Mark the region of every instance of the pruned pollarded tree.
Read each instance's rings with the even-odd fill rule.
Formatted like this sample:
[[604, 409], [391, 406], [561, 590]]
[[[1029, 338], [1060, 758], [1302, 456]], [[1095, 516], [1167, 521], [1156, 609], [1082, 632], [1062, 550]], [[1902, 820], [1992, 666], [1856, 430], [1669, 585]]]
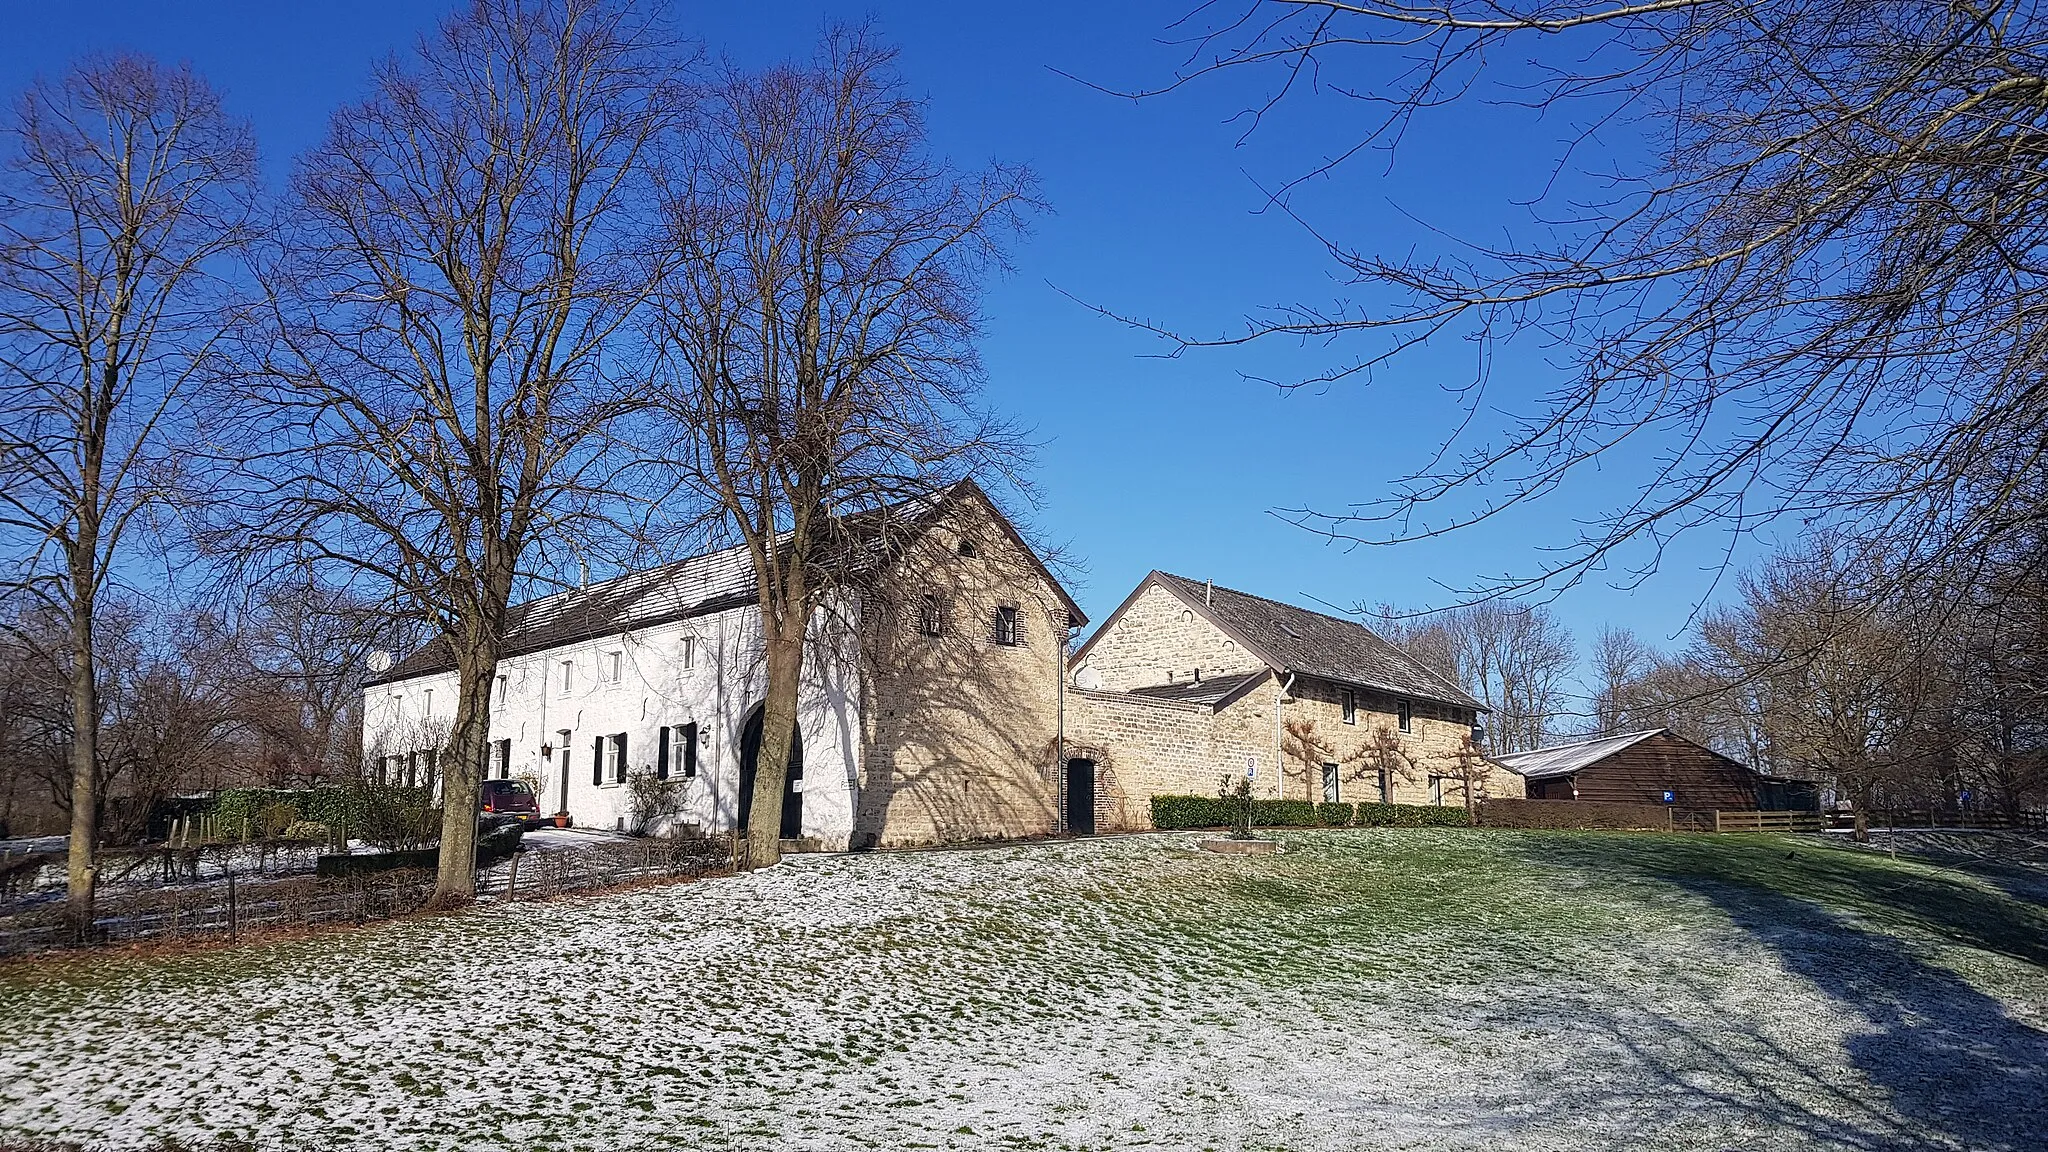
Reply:
[[1420, 781], [1416, 760], [1394, 729], [1385, 723], [1378, 723], [1347, 751], [1340, 754], [1335, 741], [1320, 731], [1314, 720], [1297, 718], [1285, 722], [1282, 739], [1283, 773], [1302, 782], [1304, 799], [1321, 799], [1320, 772], [1334, 768], [1339, 782], [1364, 783], [1391, 793], [1404, 783], [1412, 786]]
[[59, 666], [68, 683], [69, 845], [67, 916], [80, 934], [90, 928], [102, 805], [100, 649], [93, 630], [103, 604], [151, 517], [176, 491], [174, 443], [189, 426], [195, 389], [233, 318], [229, 303], [233, 260], [248, 242], [257, 189], [255, 148], [248, 127], [224, 113], [219, 96], [195, 73], [130, 54], [88, 60], [54, 83], [37, 83], [21, 98], [12, 122], [0, 209], [0, 539], [9, 590], [32, 598], [61, 617], [69, 636]]
[[[1302, 522], [1339, 536], [1381, 544], [1459, 530], [1550, 494], [1609, 460], [1642, 479], [1529, 570], [1474, 590], [1492, 592], [1585, 575], [1612, 564], [1647, 572], [1674, 535], [1703, 527], [1748, 534], [1785, 516], [1825, 518], [1919, 545], [1917, 566], [1979, 549], [1984, 538], [2039, 525], [2048, 506], [2026, 499], [2024, 481], [2048, 472], [2048, 278], [2042, 257], [2048, 236], [2048, 14], [2024, 0], [1642, 0], [1446, 0], [1428, 3], [1255, 0], [1201, 9], [1182, 30], [1197, 42], [1180, 84], [1207, 73], [1262, 73], [1260, 116], [1299, 100], [1329, 99], [1360, 115], [1340, 141], [1274, 197], [1317, 236], [1347, 289], [1332, 302], [1281, 304], [1223, 339], [1176, 337], [1184, 347], [1314, 337], [1349, 349], [1316, 382], [1360, 381], [1436, 338], [1470, 338], [1483, 355], [1478, 377], [1457, 390], [1472, 414], [1504, 408], [1511, 420], [1458, 422], [1440, 454], [1388, 496], [1348, 508], [1300, 509]], [[1385, 252], [1295, 195], [1305, 181], [1367, 154], [1384, 160], [1447, 105], [1489, 102], [1496, 119], [1527, 113], [1559, 128], [1554, 161], [1529, 174], [1526, 219], [1500, 240], [1448, 231], [1443, 243]], [[1508, 397], [1488, 376], [1490, 354], [1538, 345], [1566, 370], [1549, 391]]]
[[673, 58], [652, 21], [630, 4], [595, 0], [475, 0], [424, 37], [412, 58], [379, 66], [370, 98], [335, 115], [327, 139], [299, 162], [282, 254], [269, 271], [276, 319], [264, 332], [259, 390], [275, 447], [262, 459], [250, 501], [267, 509], [255, 550], [331, 573], [335, 586], [381, 590], [392, 608], [422, 622], [450, 652], [460, 687], [444, 750], [445, 821], [434, 904], [456, 906], [473, 898], [474, 807], [487, 756], [488, 694], [501, 652], [508, 604], [547, 548], [561, 555], [607, 527], [619, 496], [617, 436], [646, 393], [629, 323], [661, 271], [646, 242], [653, 223], [652, 158], [679, 117]]
[[809, 631], [820, 612], [846, 597], [873, 559], [866, 547], [850, 547], [850, 521], [888, 506], [929, 502], [970, 471], [1010, 470], [1020, 448], [1014, 433], [979, 408], [980, 283], [1005, 265], [1004, 249], [1034, 207], [1030, 173], [1004, 164], [964, 173], [928, 154], [922, 108], [904, 92], [891, 51], [864, 28], [829, 29], [811, 59], [752, 73], [727, 65], [702, 100], [700, 129], [671, 189], [667, 235], [677, 260], [664, 284], [656, 336], [665, 351], [665, 397], [681, 436], [667, 455], [682, 488], [714, 509], [719, 528], [751, 553], [765, 650], [766, 692], [748, 835], [750, 858], [758, 866], [778, 859], [781, 804]]

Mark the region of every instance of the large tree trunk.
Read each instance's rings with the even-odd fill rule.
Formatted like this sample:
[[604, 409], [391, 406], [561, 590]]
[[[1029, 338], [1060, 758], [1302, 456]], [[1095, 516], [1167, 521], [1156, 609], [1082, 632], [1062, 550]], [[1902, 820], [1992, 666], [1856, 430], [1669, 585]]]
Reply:
[[755, 867], [771, 865], [780, 860], [780, 828], [789, 757], [797, 722], [805, 633], [802, 616], [794, 622], [774, 623], [764, 614], [763, 628], [766, 651], [767, 685], [763, 711], [762, 737], [758, 753], [747, 837], [750, 864]]
[[74, 939], [83, 941], [92, 933], [97, 872], [96, 860], [99, 802], [96, 757], [98, 708], [95, 678], [93, 604], [90, 594], [74, 603], [71, 625], [72, 663], [70, 674], [71, 735], [70, 754], [72, 777], [70, 822], [67, 861], [67, 896], [66, 917]]
[[480, 784], [486, 769], [492, 688], [500, 655], [497, 643], [486, 641], [458, 653], [458, 690], [454, 722], [439, 761], [444, 806], [436, 887], [428, 907], [435, 909], [451, 909], [470, 905], [475, 899], [475, 862]]

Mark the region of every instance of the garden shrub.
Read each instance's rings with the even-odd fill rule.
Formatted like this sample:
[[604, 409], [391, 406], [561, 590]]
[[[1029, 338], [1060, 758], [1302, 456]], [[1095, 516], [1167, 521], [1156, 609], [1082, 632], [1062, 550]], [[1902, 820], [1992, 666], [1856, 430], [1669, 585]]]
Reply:
[[298, 809], [292, 804], [273, 801], [258, 809], [253, 827], [255, 837], [265, 840], [279, 839], [286, 830], [300, 819]]
[[1352, 822], [1353, 806], [1347, 803], [1333, 802], [1323, 802], [1316, 806], [1318, 822], [1327, 827], [1346, 827]]
[[332, 834], [332, 830], [323, 823], [301, 819], [293, 822], [282, 831], [280, 839], [297, 842], [320, 842], [328, 840]]

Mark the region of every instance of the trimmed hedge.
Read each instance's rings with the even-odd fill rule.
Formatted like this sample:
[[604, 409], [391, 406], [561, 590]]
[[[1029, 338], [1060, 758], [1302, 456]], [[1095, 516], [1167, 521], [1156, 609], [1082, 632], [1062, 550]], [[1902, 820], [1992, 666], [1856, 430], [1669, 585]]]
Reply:
[[1357, 825], [1371, 827], [1466, 827], [1472, 825], [1468, 809], [1459, 807], [1373, 803], [1362, 803], [1357, 806]]
[[1304, 800], [1254, 800], [1252, 819], [1254, 826], [1265, 827], [1315, 827], [1318, 823], [1316, 803]]
[[[1350, 804], [1270, 799], [1253, 801], [1252, 822], [1257, 827], [1466, 827], [1472, 824], [1468, 810], [1457, 807], [1363, 803], [1354, 807]], [[1155, 796], [1151, 799], [1152, 826], [1161, 830], [1224, 828], [1231, 826], [1242, 809], [1240, 799], [1179, 795]]]
[[294, 824], [304, 822], [323, 825], [332, 830], [346, 829], [349, 835], [373, 842], [402, 842], [437, 835], [441, 819], [430, 789], [367, 784], [351, 784], [299, 789], [230, 788], [217, 792], [208, 811], [225, 837], [240, 838], [245, 834], [272, 839]]
[[1234, 799], [1185, 795], [1164, 795], [1151, 798], [1151, 814], [1153, 827], [1162, 830], [1196, 829], [1228, 827], [1234, 823], [1237, 813], [1242, 811], [1242, 802]]

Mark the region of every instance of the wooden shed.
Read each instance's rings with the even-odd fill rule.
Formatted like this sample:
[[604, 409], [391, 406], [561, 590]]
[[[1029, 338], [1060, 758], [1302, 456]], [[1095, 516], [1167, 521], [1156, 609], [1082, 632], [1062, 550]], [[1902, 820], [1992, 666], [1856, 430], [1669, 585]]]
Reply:
[[1679, 813], [1758, 809], [1761, 797], [1759, 774], [1741, 763], [1662, 728], [1583, 741], [1493, 757], [1494, 761], [1524, 778], [1527, 799], [1536, 800], [1570, 800], [1664, 804]]

